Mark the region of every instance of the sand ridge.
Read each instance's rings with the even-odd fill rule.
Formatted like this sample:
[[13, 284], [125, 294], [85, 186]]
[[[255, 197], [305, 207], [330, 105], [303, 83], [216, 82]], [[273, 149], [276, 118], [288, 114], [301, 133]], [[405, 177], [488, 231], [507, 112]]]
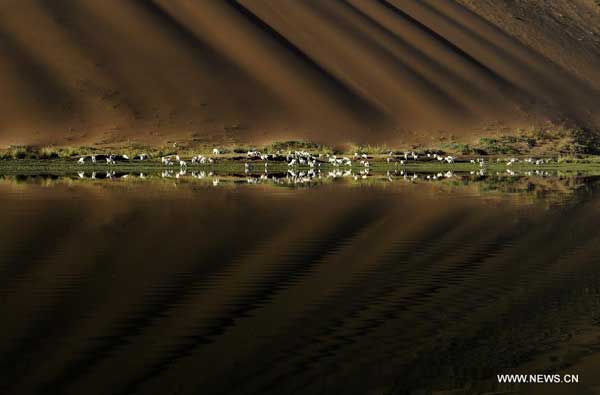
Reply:
[[0, 7], [0, 144], [64, 144], [110, 142], [161, 142], [176, 140], [262, 142], [281, 139], [306, 139], [329, 143], [397, 143], [435, 140], [441, 137], [470, 138], [487, 125], [524, 126], [537, 122], [567, 120], [590, 127], [600, 123], [595, 111], [599, 98], [598, 69], [600, 50], [600, 12], [594, 2], [586, 0], [544, 2], [540, 0], [512, 6], [512, 1], [362, 0], [297, 1], [293, 0], [208, 0], [103, 0], [6, 0]]

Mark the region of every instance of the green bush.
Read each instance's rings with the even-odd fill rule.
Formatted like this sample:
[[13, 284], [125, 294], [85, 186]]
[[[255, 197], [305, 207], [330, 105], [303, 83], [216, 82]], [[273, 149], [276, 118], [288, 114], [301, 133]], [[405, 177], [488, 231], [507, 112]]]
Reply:
[[39, 149], [37, 157], [40, 159], [55, 159], [59, 158], [59, 151], [53, 147], [47, 146], [46, 147], [42, 147]]
[[596, 154], [600, 153], [600, 137], [598, 131], [593, 130], [586, 128], [576, 128], [571, 130], [571, 137], [573, 140], [573, 148], [574, 152], [578, 153], [591, 154]]
[[511, 154], [518, 154], [519, 150], [515, 147], [511, 145], [517, 142], [516, 138], [511, 136], [509, 137], [504, 137], [500, 139], [494, 138], [481, 138], [480, 141], [481, 148], [485, 151], [490, 154], [500, 154], [504, 155]]

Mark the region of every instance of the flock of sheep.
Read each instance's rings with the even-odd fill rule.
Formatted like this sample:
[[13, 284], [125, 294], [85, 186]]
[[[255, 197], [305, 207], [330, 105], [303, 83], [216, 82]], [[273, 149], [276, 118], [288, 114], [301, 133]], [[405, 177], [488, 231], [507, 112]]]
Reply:
[[[256, 150], [247, 151], [245, 158], [230, 158], [234, 159], [244, 159], [245, 173], [251, 172], [256, 161], [262, 161], [266, 172], [270, 162], [277, 162], [286, 163], [289, 169], [293, 169], [297, 167], [308, 167], [312, 169], [319, 169], [324, 163], [336, 168], [351, 168], [356, 165], [366, 169], [370, 168], [372, 157], [364, 153], [355, 152], [353, 156], [339, 156], [332, 154], [313, 154], [307, 151], [288, 151], [286, 155], [279, 151], [272, 153], [262, 153]], [[166, 167], [177, 166], [184, 170], [189, 164], [212, 165], [221, 154], [221, 149], [215, 148], [212, 151], [213, 157], [201, 155], [196, 155], [187, 160], [183, 159], [179, 154], [175, 154], [161, 157], [161, 164]], [[88, 155], [80, 157], [77, 162], [82, 165], [88, 162], [95, 163], [105, 163], [109, 165], [114, 165], [118, 162], [128, 162], [132, 160], [126, 155], [109, 155]], [[419, 161], [419, 154], [413, 151], [407, 151], [400, 154], [389, 152], [385, 158], [387, 163], [404, 166], [410, 161]], [[528, 158], [519, 160], [515, 158], [502, 159], [498, 158], [497, 163], [505, 162], [507, 166], [520, 162], [537, 165], [542, 165], [550, 162], [550, 159], [538, 159]], [[444, 156], [436, 153], [425, 153], [423, 158], [424, 162], [436, 161], [450, 164], [455, 163], [456, 157], [448, 155]], [[478, 164], [482, 168], [487, 166], [489, 162], [481, 158], [469, 160], [473, 164]], [[150, 158], [149, 154], [141, 153], [132, 158], [133, 160], [144, 161]]]

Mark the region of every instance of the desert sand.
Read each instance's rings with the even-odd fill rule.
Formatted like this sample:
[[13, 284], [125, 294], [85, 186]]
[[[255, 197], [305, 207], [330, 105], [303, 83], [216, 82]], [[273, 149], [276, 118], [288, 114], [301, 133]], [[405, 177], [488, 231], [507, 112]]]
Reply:
[[495, 131], [549, 122], [564, 122], [591, 127], [600, 126], [600, 7], [595, 0], [518, 1], [504, 0], [313, 0], [137, 0], [3, 0], [0, 11], [0, 145], [25, 144], [161, 143], [182, 140], [212, 143], [236, 141], [262, 142], [286, 139], [304, 139], [333, 144], [353, 142], [375, 144], [428, 143], [442, 138], [467, 139]]

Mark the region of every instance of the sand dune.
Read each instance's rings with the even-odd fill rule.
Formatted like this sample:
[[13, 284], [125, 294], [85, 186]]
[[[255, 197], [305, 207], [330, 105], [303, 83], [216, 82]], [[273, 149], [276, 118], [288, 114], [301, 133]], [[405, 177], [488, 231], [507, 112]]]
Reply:
[[567, 120], [583, 125], [598, 126], [600, 118], [595, 111], [600, 95], [600, 8], [591, 0], [543, 2], [532, 1], [516, 5], [512, 1], [363, 0], [307, 1], [281, 0], [196, 1], [190, 0], [77, 0], [7, 0], [0, 5], [0, 144], [163, 142], [175, 139], [205, 141], [264, 141], [287, 138], [316, 140], [328, 143], [361, 142], [375, 143], [432, 142], [441, 137], [469, 138], [490, 127], [510, 127], [541, 122]]

